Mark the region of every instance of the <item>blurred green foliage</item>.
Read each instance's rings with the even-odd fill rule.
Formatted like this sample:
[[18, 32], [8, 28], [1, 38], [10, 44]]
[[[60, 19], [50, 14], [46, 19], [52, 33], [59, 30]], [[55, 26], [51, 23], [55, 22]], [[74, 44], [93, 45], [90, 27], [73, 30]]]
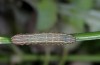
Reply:
[[[11, 9], [14, 16], [10, 16], [10, 14], [8, 15], [5, 13], [4, 12], [3, 16], [0, 14], [1, 17], [6, 17], [5, 15], [12, 19], [8, 19], [7, 18], [7, 22], [11, 24], [8, 28], [9, 28], [11, 25], [12, 29], [16, 29], [15, 30], [20, 28], [21, 30], [22, 31], [26, 31], [27, 26], [31, 26], [27, 29], [31, 28], [32, 31], [33, 29], [31, 25], [29, 24], [33, 24], [34, 21], [35, 22], [37, 23], [33, 25], [37, 25], [36, 26], [35, 31], [38, 32], [46, 32], [52, 29], [55, 29], [55, 27], [57, 31], [65, 33], [71, 32], [72, 33], [78, 33], [91, 32], [100, 31], [100, 13], [100, 1], [98, 0], [7, 0], [9, 1], [4, 0], [0, 0], [0, 12], [1, 14], [1, 11], [5, 12]], [[3, 62], [9, 61], [12, 59], [12, 55], [15, 55], [17, 58], [22, 60], [26, 62], [25, 63], [19, 64], [22, 65], [32, 65], [32, 64], [34, 60], [38, 60], [39, 63], [42, 64], [40, 61], [42, 60], [44, 65], [48, 64], [49, 62], [50, 58], [52, 61], [56, 60], [63, 59], [62, 63], [60, 64], [64, 64], [64, 62], [69, 61], [82, 61], [87, 62], [85, 61], [94, 62], [100, 62], [100, 50], [99, 52], [100, 46], [100, 40], [93, 40], [91, 41], [79, 42], [78, 46], [77, 43], [72, 45], [67, 46], [65, 47], [70, 47], [65, 49], [65, 51], [67, 51], [65, 55], [64, 53], [66, 52], [61, 52], [59, 51], [63, 48], [58, 49], [57, 47], [54, 47], [55, 49], [56, 48], [53, 53], [56, 53], [54, 57], [50, 57], [48, 60], [48, 51], [45, 51], [46, 48], [36, 45], [37, 46], [30, 45], [32, 46], [18, 46], [13, 45], [9, 46], [13, 50], [12, 54], [9, 54], [9, 50], [5, 51], [5, 48], [8, 49], [6, 45], [0, 45], [0, 61]], [[0, 34], [6, 33], [1, 31], [3, 27], [3, 31], [4, 31], [6, 27], [4, 26], [2, 26], [2, 22], [6, 22], [5, 21], [0, 18], [0, 26]], [[4, 38], [0, 37], [0, 41], [5, 42], [11, 42], [7, 39], [9, 38]], [[78, 54], [74, 56], [72, 55], [68, 55], [70, 56], [66, 55], [71, 53], [68, 52], [76, 52], [72, 54]], [[24, 32], [12, 31], [14, 32], [14, 34], [18, 33], [22, 33]], [[45, 54], [47, 53], [47, 55], [45, 56], [40, 56]], [[68, 49], [72, 47], [73, 47], [72, 50], [70, 50]], [[5, 54], [7, 55], [7, 57], [4, 55], [3, 57], [2, 54]], [[12, 21], [11, 20], [13, 19], [13, 17], [16, 19]], [[37, 17], [36, 20], [36, 21], [33, 19], [36, 17]], [[36, 16], [35, 15], [36, 13], [38, 15]], [[27, 54], [31, 54], [32, 55], [27, 55]], [[10, 23], [8, 20], [9, 20], [11, 21]], [[34, 9], [36, 12], [33, 11]], [[87, 54], [88, 55], [85, 55], [83, 54]], [[17, 63], [17, 59], [16, 62], [14, 63]], [[7, 4], [6, 5], [6, 6], [3, 5]], [[27, 5], [27, 6], [24, 5], [28, 4]], [[30, 32], [33, 33], [35, 33], [34, 32]], [[56, 55], [57, 53], [58, 55], [58, 56]], [[29, 63], [26, 63], [28, 62], [29, 60]], [[22, 3], [25, 2], [24, 4]], [[28, 22], [30, 23], [25, 23]], [[53, 47], [51, 48], [52, 49], [53, 49]], [[3, 47], [3, 52], [2, 50]], [[10, 56], [9, 58], [8, 55]], [[32, 9], [30, 9], [31, 7]], [[4, 9], [5, 11], [3, 11]], [[33, 10], [31, 11], [29, 10]], [[33, 18], [32, 16], [33, 14]], [[86, 26], [87, 24], [87, 28]], [[63, 32], [62, 30], [63, 28]], [[43, 51], [44, 49], [44, 53]], [[94, 55], [95, 53], [95, 57]], [[18, 63], [20, 63], [19, 61]], [[46, 63], [47, 61], [48, 63]], [[16, 25], [13, 25], [14, 24]], [[16, 27], [18, 28], [15, 28]], [[21, 28], [22, 27], [24, 28]], [[7, 29], [6, 30], [7, 32]], [[34, 55], [35, 54], [37, 55]], [[61, 54], [63, 55], [60, 55]]]
[[38, 31], [45, 31], [53, 27], [54, 25], [57, 21], [57, 4], [53, 2], [55, 1], [52, 0], [42, 0], [42, 1], [38, 3], [37, 8], [38, 17], [37, 26]]

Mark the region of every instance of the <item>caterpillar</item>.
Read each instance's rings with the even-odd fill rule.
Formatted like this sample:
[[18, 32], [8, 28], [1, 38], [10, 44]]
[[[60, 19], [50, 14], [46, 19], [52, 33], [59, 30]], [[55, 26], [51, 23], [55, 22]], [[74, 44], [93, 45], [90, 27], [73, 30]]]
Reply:
[[12, 37], [11, 39], [14, 44], [21, 45], [25, 45], [36, 44], [40, 44], [47, 45], [45, 44], [50, 45], [55, 45], [53, 44], [57, 45], [55, 44], [60, 45], [72, 43], [76, 42], [75, 41], [75, 37], [69, 34], [70, 35], [59, 33], [36, 33], [34, 34], [19, 34]]

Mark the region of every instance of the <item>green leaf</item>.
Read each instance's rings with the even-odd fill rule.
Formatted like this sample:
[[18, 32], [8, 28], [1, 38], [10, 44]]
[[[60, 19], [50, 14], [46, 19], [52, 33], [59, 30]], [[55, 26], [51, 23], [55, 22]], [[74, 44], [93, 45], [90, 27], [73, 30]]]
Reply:
[[71, 24], [78, 30], [76, 31], [83, 32], [84, 32], [84, 27], [85, 23], [84, 18], [80, 17], [82, 16], [78, 14], [72, 14], [74, 15], [69, 18], [70, 20], [70, 24]]
[[37, 7], [38, 15], [37, 26], [37, 30], [40, 31], [44, 31], [48, 30], [53, 27], [57, 20], [57, 10], [56, 3], [55, 3], [51, 0], [42, 0], [42, 2], [38, 3]]
[[91, 9], [93, 6], [93, 0], [76, 0], [77, 9], [81, 11], [83, 10], [83, 11]]

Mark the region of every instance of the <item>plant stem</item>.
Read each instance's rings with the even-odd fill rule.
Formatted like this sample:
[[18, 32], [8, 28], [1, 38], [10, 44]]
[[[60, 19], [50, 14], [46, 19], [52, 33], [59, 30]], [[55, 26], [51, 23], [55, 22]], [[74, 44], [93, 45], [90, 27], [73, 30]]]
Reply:
[[[64, 60], [69, 61], [75, 61], [88, 62], [86, 61], [93, 62], [100, 62], [100, 55], [70, 55], [64, 58], [66, 59]], [[44, 60], [45, 56], [46, 55], [37, 56], [39, 55], [24, 55], [21, 57], [23, 61], [34, 61], [39, 60], [44, 61], [45, 59]], [[50, 56], [49, 60], [51, 61], [55, 61], [60, 60], [60, 57], [55, 55], [56, 56], [52, 55], [54, 56]], [[0, 60], [2, 62], [8, 62], [10, 59], [10, 57], [6, 56], [5, 57], [1, 57]]]
[[63, 52], [62, 57], [60, 60], [59, 65], [64, 65], [66, 61], [67, 55], [68, 52], [66, 48], [63, 48]]
[[11, 44], [11, 38], [9, 37], [0, 37], [0, 44]]
[[[100, 32], [90, 32], [88, 33], [78, 33], [72, 34], [76, 39], [76, 41], [80, 41], [93, 40], [100, 39]], [[0, 37], [0, 44], [11, 44], [11, 38], [7, 37]]]
[[80, 33], [74, 34], [72, 35], [76, 37], [76, 41], [80, 41], [93, 40], [100, 39], [100, 32], [91, 32], [87, 33]]

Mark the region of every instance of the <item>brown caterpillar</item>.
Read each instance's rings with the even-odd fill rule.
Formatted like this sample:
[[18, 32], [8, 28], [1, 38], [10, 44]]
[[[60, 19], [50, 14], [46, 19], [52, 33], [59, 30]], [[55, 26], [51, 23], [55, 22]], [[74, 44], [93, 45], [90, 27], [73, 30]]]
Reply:
[[16, 35], [12, 37], [12, 41], [14, 44], [23, 45], [36, 44], [40, 44], [47, 45], [45, 44], [50, 45], [54, 45], [55, 44], [60, 45], [64, 44], [73, 43], [75, 42], [75, 37], [74, 37], [71, 35], [64, 34], [58, 33], [39, 33], [41, 34], [35, 33], [37, 34], [22, 34]]

